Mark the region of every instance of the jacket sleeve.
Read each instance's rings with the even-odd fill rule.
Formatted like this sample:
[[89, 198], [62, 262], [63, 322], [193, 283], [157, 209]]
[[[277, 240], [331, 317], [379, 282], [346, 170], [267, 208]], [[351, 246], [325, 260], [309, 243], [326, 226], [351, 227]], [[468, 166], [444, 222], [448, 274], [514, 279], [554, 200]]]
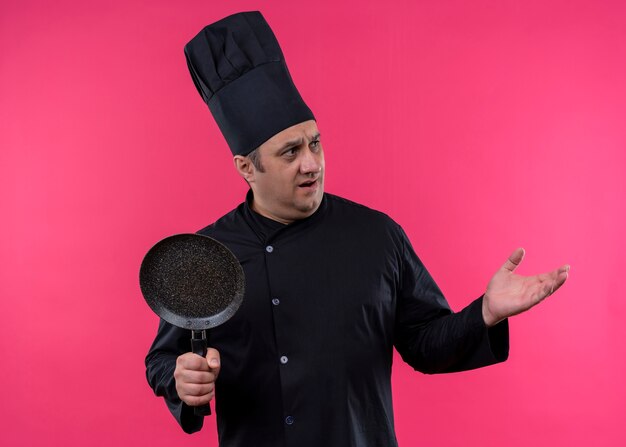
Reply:
[[453, 313], [440, 290], [413, 250], [402, 229], [403, 240], [401, 275], [396, 312], [396, 321], [394, 331], [394, 344], [404, 361], [417, 370], [429, 374], [454, 372], [473, 369], [504, 361], [508, 358], [509, 343], [508, 332], [508, 320], [503, 321], [491, 328], [487, 328], [482, 317], [482, 296], [457, 313]]
[[177, 356], [189, 351], [191, 335], [189, 331], [179, 328], [161, 320], [156, 337], [145, 359], [147, 381], [157, 396], [163, 397], [170, 411], [181, 427], [187, 433], [192, 433], [201, 430], [203, 423], [203, 417], [195, 415], [193, 409], [181, 401], [177, 393], [173, 374], [175, 369]]

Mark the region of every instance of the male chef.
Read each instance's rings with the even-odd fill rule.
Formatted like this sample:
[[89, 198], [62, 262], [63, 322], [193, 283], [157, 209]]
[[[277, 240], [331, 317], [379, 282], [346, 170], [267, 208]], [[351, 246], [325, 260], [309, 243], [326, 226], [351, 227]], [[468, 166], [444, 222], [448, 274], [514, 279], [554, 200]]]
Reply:
[[[569, 266], [528, 278], [514, 273], [525, 253], [517, 248], [489, 282], [484, 294], [458, 313], [453, 313], [400, 226], [384, 214], [324, 191], [325, 162], [321, 134], [314, 116], [295, 87], [274, 34], [259, 11], [232, 15], [204, 28], [185, 48], [188, 66], [197, 89], [209, 107], [232, 152], [235, 169], [251, 188], [242, 204], [198, 233], [218, 239], [236, 255], [246, 275], [246, 294], [238, 313], [226, 323], [208, 331], [209, 350], [205, 358], [189, 352], [190, 332], [162, 321], [146, 361], [148, 381], [157, 395], [163, 396], [170, 410], [186, 433], [201, 429], [204, 417], [195, 415], [192, 408], [209, 403], [214, 397], [220, 446], [232, 447], [295, 446], [299, 447], [396, 446], [391, 389], [393, 348], [416, 370], [430, 374], [468, 370], [504, 361], [508, 355], [508, 317], [529, 309], [554, 292], [567, 280]], [[384, 148], [393, 157], [395, 148]]]

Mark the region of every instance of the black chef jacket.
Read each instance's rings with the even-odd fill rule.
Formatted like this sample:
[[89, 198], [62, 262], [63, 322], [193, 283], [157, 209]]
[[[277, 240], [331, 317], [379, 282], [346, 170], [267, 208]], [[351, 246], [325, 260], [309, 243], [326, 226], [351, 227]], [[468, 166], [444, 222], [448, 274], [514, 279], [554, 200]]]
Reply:
[[[412, 368], [427, 373], [443, 373], [476, 368], [505, 360], [508, 354], [508, 327], [506, 321], [488, 330], [483, 321], [480, 297], [459, 313], [452, 313], [443, 295], [415, 253], [403, 229], [386, 215], [326, 193], [318, 210], [308, 218], [286, 225], [261, 217], [250, 208], [250, 193], [247, 201], [199, 233], [213, 237], [227, 246], [237, 257], [245, 271], [246, 291], [240, 310], [226, 323], [209, 331], [209, 344], [221, 353], [221, 369], [216, 385], [216, 407], [219, 442], [222, 447], [396, 446], [391, 389], [391, 373], [393, 346]], [[177, 356], [190, 350], [190, 332], [161, 321], [158, 334], [146, 358], [147, 379], [157, 395], [164, 396], [170, 410], [187, 433], [200, 430], [203, 420], [177, 397], [173, 375]]]

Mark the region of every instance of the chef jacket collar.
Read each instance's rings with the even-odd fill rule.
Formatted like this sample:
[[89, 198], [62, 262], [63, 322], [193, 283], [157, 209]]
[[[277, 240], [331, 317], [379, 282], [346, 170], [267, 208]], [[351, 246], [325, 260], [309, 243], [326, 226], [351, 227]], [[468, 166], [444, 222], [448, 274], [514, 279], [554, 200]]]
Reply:
[[252, 209], [253, 192], [250, 188], [247, 193], [244, 208], [244, 216], [261, 242], [267, 243], [275, 239], [285, 232], [297, 229], [301, 230], [313, 224], [322, 218], [326, 214], [328, 206], [325, 192], [319, 207], [312, 215], [305, 218], [297, 220], [290, 224], [283, 224], [279, 222], [261, 215]]

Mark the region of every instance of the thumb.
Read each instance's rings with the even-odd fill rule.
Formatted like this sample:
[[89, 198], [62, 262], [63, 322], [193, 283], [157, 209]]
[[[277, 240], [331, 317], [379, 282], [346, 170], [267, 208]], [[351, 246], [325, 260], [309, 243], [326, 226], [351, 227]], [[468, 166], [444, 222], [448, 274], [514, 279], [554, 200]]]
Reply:
[[512, 253], [502, 267], [502, 269], [506, 270], [512, 273], [522, 261], [524, 257], [525, 253], [524, 248], [518, 248]]
[[209, 366], [212, 372], [213, 372], [217, 375], [219, 372], [221, 365], [220, 356], [219, 351], [213, 348], [208, 348], [206, 358]]

